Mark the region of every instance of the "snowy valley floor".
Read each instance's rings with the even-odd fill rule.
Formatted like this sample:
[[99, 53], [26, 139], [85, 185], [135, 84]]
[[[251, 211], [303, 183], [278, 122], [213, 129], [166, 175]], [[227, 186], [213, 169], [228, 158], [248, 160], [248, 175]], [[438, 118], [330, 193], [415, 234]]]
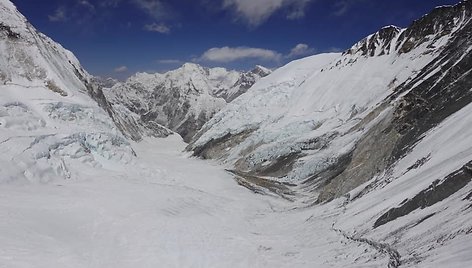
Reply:
[[337, 214], [342, 213], [336, 204], [314, 208], [295, 208], [299, 205], [276, 197], [258, 195], [238, 185], [222, 167], [207, 161], [189, 158], [182, 151], [185, 144], [176, 136], [165, 139], [149, 140], [133, 145], [139, 159], [125, 167], [103, 160], [103, 169], [80, 167], [82, 178], [51, 182], [47, 184], [25, 184], [13, 183], [0, 185], [0, 268], [30, 267], [196, 267], [387, 267], [389, 259], [387, 255], [364, 243], [350, 241], [334, 230], [332, 226]]

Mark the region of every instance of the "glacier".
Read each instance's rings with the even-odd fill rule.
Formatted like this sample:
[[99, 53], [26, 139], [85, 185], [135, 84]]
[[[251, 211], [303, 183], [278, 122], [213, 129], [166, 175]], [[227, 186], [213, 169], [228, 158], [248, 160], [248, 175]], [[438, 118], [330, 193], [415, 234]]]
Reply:
[[[464, 1], [457, 5], [439, 7], [404, 29], [388, 26], [365, 38], [343, 53], [320, 54], [294, 61], [274, 71], [258, 66], [250, 73], [241, 73], [220, 68], [210, 69], [190, 63], [166, 74], [137, 74], [124, 83], [96, 78], [86, 72], [72, 53], [35, 29], [9, 0], [0, 1], [0, 262], [0, 267], [340, 267], [468, 267], [472, 265], [472, 155], [471, 2]], [[167, 99], [180, 108], [188, 101], [188, 113], [162, 115], [161, 110]], [[201, 113], [208, 115], [190, 128], [179, 128], [186, 120], [198, 118]]]

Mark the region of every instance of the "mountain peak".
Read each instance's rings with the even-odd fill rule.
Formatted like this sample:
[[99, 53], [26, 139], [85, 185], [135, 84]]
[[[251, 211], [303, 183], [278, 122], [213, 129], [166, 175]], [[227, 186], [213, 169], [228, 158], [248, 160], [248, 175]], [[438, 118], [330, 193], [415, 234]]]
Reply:
[[350, 55], [359, 54], [362, 56], [370, 56], [370, 57], [383, 55], [392, 53], [392, 48], [391, 44], [402, 30], [396, 26], [390, 25], [382, 28], [377, 32], [370, 35], [354, 45], [351, 49], [347, 50], [344, 54], [352, 54]]
[[202, 68], [202, 66], [198, 64], [190, 62], [188, 62], [184, 63], [181, 67], [182, 68]]
[[266, 76], [270, 74], [273, 71], [265, 67], [260, 65], [257, 65], [249, 72], [263, 76]]
[[116, 84], [112, 90], [107, 90], [105, 94], [120, 111], [123, 118], [129, 117], [138, 118], [137, 122], [139, 131], [145, 135], [152, 134], [156, 124], [164, 126], [180, 134], [188, 142], [199, 129], [217, 112], [223, 108], [225, 104], [243, 93], [262, 77], [268, 75], [266, 67], [258, 66], [252, 72], [245, 72], [229, 71], [224, 68], [207, 68], [195, 63], [187, 62], [177, 69], [161, 74], [137, 73], [125, 82]]
[[397, 30], [401, 30], [401, 28], [395, 25], [388, 25], [383, 27], [379, 30], [382, 31], [386, 31]]
[[455, 5], [441, 6], [434, 8], [431, 12], [416, 20], [405, 30], [393, 25], [389, 25], [382, 28], [378, 31], [368, 36], [343, 53], [346, 55], [355, 55], [372, 57], [386, 55], [393, 53], [407, 53], [414, 49], [423, 45], [428, 48], [436, 48], [436, 41], [446, 36], [450, 36], [456, 31], [471, 21], [472, 13], [472, 2], [465, 0]]
[[411, 26], [406, 29], [399, 38], [397, 45], [397, 50], [401, 53], [407, 53], [425, 43], [430, 43], [426, 46], [433, 48], [435, 42], [445, 36], [450, 35], [471, 21], [472, 13], [472, 2], [468, 1], [464, 1], [452, 6], [440, 6], [435, 8], [428, 14], [413, 22]]

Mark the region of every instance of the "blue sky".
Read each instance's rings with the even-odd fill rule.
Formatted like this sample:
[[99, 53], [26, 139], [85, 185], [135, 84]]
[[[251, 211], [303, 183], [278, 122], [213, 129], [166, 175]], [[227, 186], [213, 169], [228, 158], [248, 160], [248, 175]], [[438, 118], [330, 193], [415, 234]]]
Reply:
[[221, 66], [233, 69], [246, 70], [258, 64], [270, 67], [277, 67], [291, 60], [315, 53], [344, 50], [367, 35], [386, 25], [408, 26], [413, 20], [427, 13], [433, 8], [440, 5], [456, 4], [460, 0], [253, 0], [35, 0], [12, 0], [35, 27], [75, 53], [85, 68], [92, 74], [123, 79], [137, 71], [161, 72], [179, 67], [183, 63], [192, 61], [205, 66]]

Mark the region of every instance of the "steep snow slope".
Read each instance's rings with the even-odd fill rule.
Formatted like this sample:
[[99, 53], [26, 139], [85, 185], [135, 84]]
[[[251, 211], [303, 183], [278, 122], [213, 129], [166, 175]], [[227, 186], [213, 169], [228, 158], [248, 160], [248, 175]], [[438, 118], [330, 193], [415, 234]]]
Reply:
[[[91, 97], [99, 96], [87, 82], [88, 74], [76, 72], [69, 60], [81, 71], [72, 55], [53, 42], [42, 45], [47, 38], [36, 33], [9, 1], [1, 1], [0, 14], [6, 30], [2, 30], [2, 73], [6, 74], [0, 89], [0, 215], [0, 267], [161, 267], [262, 267], [273, 266], [284, 267], [343, 266], [354, 263], [359, 264], [385, 265], [389, 259], [370, 247], [343, 238], [329, 229], [333, 211], [320, 211], [321, 218], [314, 225], [305, 221], [315, 212], [307, 210], [293, 210], [294, 205], [273, 197], [255, 195], [233, 182], [232, 177], [220, 167], [179, 155], [185, 145], [176, 134], [163, 140], [144, 140], [138, 144], [129, 142], [115, 125], [109, 115], [117, 116], [113, 109], [104, 110], [108, 105], [105, 98], [96, 98], [103, 106], [99, 106]], [[9, 32], [20, 33], [11, 40]], [[13, 56], [16, 51], [22, 58]]]
[[69, 169], [70, 162], [79, 162], [85, 165], [103, 166], [100, 160], [124, 162], [132, 161], [133, 153], [128, 143], [105, 110], [107, 102], [101, 99], [102, 109], [91, 97], [96, 97], [99, 102], [100, 90], [89, 83], [87, 72], [83, 71], [74, 55], [34, 29], [9, 1], [1, 1], [0, 6], [0, 76], [2, 80], [0, 87], [0, 122], [1, 174], [0, 183], [10, 182], [45, 182], [57, 179], [75, 178], [78, 171]]
[[[341, 180], [349, 174], [341, 174], [350, 164], [370, 162], [365, 160], [372, 157], [372, 165], [349, 169], [351, 181], [340, 186], [336, 179], [323, 191], [322, 201], [337, 197], [359, 185], [386, 167], [391, 156], [394, 161], [429, 129], [470, 102], [470, 38], [470, 1], [453, 7], [442, 7], [414, 23], [410, 28], [402, 30], [392, 26], [387, 27], [361, 41], [342, 55], [329, 54], [316, 56], [291, 63], [256, 84], [244, 95], [226, 107], [205, 125], [189, 148], [201, 157], [221, 159], [238, 170], [276, 178], [283, 181], [298, 183], [308, 180], [314, 188], [341, 175]], [[306, 69], [305, 75], [296, 68]], [[371, 144], [373, 140], [383, 145]]]
[[[115, 112], [104, 96], [100, 85], [94, 82], [92, 77], [83, 69], [75, 56], [69, 51], [38, 31], [17, 11], [15, 6], [10, 1], [1, 1], [0, 8], [0, 81], [5, 85], [17, 85], [21, 87], [40, 87], [45, 88], [63, 97], [76, 98], [83, 98], [83, 95], [88, 95], [96, 101], [99, 105], [113, 120], [116, 126], [123, 134], [134, 139], [139, 139], [142, 135], [134, 118], [125, 116]], [[172, 132], [160, 126], [153, 129], [154, 136], [166, 136], [171, 134]]]
[[[212, 158], [223, 158], [238, 169], [244, 171], [253, 171], [268, 176], [281, 177], [290, 182], [300, 182], [319, 172], [334, 163], [337, 159], [353, 150], [357, 140], [370, 128], [364, 128], [359, 131], [352, 130], [361, 121], [376, 110], [383, 115], [391, 114], [380, 103], [392, 93], [394, 88], [404, 82], [430, 62], [436, 55], [419, 53], [410, 55], [399, 55], [395, 53], [377, 57], [366, 57], [356, 54], [333, 54], [319, 55], [291, 63], [253, 86], [249, 92], [229, 105], [212, 119], [204, 128], [199, 139], [192, 145], [197, 154]], [[230, 146], [231, 150], [215, 150], [219, 152], [215, 156], [208, 149], [208, 142], [222, 140], [219, 144], [226, 146], [226, 139], [238, 140], [240, 135], [247, 136], [242, 142]], [[288, 166], [281, 165], [280, 162], [287, 162]]]
[[[453, 262], [458, 259], [469, 262], [472, 228], [469, 223], [471, 218], [472, 142], [470, 138], [470, 110], [472, 99], [472, 21], [472, 1], [463, 1], [457, 5], [438, 7], [429, 14], [417, 20], [407, 29], [388, 26], [362, 40], [341, 55], [319, 55], [291, 63], [258, 82], [244, 95], [226, 107], [205, 125], [189, 148], [197, 156], [217, 159], [231, 169], [243, 185], [255, 190], [275, 193], [289, 199], [299, 199], [308, 204], [326, 208], [340, 206], [343, 214], [332, 227], [349, 239], [369, 244], [391, 255], [390, 267], [451, 265], [461, 267]], [[307, 70], [304, 76], [297, 67]]]
[[124, 83], [120, 83], [105, 91], [106, 98], [111, 101], [115, 109], [124, 117], [132, 115], [140, 122], [141, 129], [152, 136], [154, 124], [163, 125], [177, 132], [187, 141], [217, 112], [226, 105], [226, 101], [230, 101], [243, 93], [262, 77], [267, 75], [271, 71], [260, 66], [249, 72], [241, 73], [234, 71], [229, 71], [223, 68], [207, 68], [191, 63], [186, 63], [181, 68], [162, 74], [155, 74], [139, 73], [130, 78]]
[[2, 52], [0, 56], [0, 78], [2, 83], [6, 85], [16, 83], [30, 83], [35, 80], [43, 83], [43, 86], [48, 88], [63, 96], [72, 95], [77, 91], [86, 93], [87, 89], [80, 77], [86, 76], [79, 63], [72, 53], [66, 50], [56, 43], [47, 37], [36, 31], [16, 9], [9, 1], [2, 1], [0, 8], [0, 30], [1, 38], [0, 48]]
[[[261, 85], [243, 96], [251, 105], [245, 111], [239, 97], [233, 104], [244, 113], [233, 112], [237, 125], [224, 131], [216, 127], [203, 130], [201, 140], [213, 130], [210, 144], [200, 148], [201, 154], [235, 156], [230, 146], [259, 135], [281, 141], [291, 137], [299, 140], [291, 147], [311, 152], [306, 159], [316, 161], [315, 152], [350, 151], [351, 140], [355, 145], [351, 153], [332, 160], [347, 167], [343, 171], [356, 170], [357, 167], [379, 168], [375, 163], [384, 163], [385, 169], [379, 169], [371, 179], [356, 187], [362, 180], [351, 182], [347, 178], [359, 178], [362, 174], [338, 175], [320, 187], [312, 181], [323, 181], [323, 178], [308, 181], [296, 187], [287, 183], [273, 183], [270, 178], [236, 171], [229, 173], [215, 163], [198, 161], [181, 152], [185, 145], [177, 134], [164, 139], [142, 138], [151, 128], [143, 129], [139, 117], [124, 117], [125, 113], [116, 111], [90, 79], [72, 54], [35, 31], [7, 0], [0, 2], [2, 85], [0, 85], [0, 267], [471, 267], [471, 85], [470, 28], [466, 19], [471, 17], [469, 3], [435, 10], [434, 20], [427, 16], [414, 24], [427, 38], [421, 38], [417, 31], [386, 28], [355, 46], [343, 56], [337, 53], [306, 58], [282, 68], [278, 75], [260, 80]], [[387, 68], [397, 73], [391, 92], [373, 85], [383, 86], [388, 75], [380, 70], [396, 56], [397, 61], [408, 62], [408, 56], [416, 62], [404, 66], [404, 71], [394, 63]], [[338, 182], [348, 182], [346, 189], [334, 191], [328, 200], [352, 187], [349, 193], [328, 203], [313, 205], [317, 192], [332, 189]], [[325, 121], [311, 127], [319, 130], [334, 128], [331, 138], [304, 140], [314, 134], [306, 130], [321, 114]], [[291, 170], [292, 159], [281, 154], [282, 169], [268, 168], [264, 172], [281, 175]], [[358, 90], [369, 97], [352, 95], [347, 85], [368, 85]], [[263, 144], [239, 148], [242, 156]], [[312, 84], [318, 97], [311, 99], [305, 96]], [[277, 148], [268, 143], [275, 153], [286, 150], [284, 141]], [[427, 65], [407, 79], [409, 69]], [[255, 195], [235, 182], [267, 195]], [[363, 80], [353, 74], [366, 75], [377, 79]], [[316, 84], [316, 77], [326, 79], [326, 85]], [[251, 92], [261, 92], [272, 98], [264, 99]], [[267, 135], [256, 128], [266, 123]], [[336, 173], [338, 165], [317, 176], [324, 176], [330, 171]], [[392, 156], [385, 164], [381, 152]], [[232, 121], [219, 116], [215, 120], [223, 123]], [[373, 77], [369, 64], [378, 65]], [[155, 125], [163, 133], [170, 133], [163, 126]], [[340, 81], [328, 79], [332, 71]], [[252, 122], [244, 116], [258, 115]], [[397, 40], [398, 48], [386, 40]], [[348, 118], [350, 104], [356, 104]], [[126, 138], [142, 139], [138, 144]], [[299, 172], [309, 167], [297, 166]], [[269, 190], [283, 195], [283, 200]], [[349, 67], [360, 67], [357, 73]], [[252, 95], [253, 103], [244, 96]], [[248, 120], [247, 125], [239, 123], [241, 120]], [[284, 127], [280, 134], [274, 129]]]
[[[353, 235], [388, 244], [397, 250], [402, 259], [402, 267], [467, 267], [472, 263], [471, 251], [472, 241], [472, 183], [472, 116], [472, 103], [468, 105], [445, 120], [436, 127], [427, 132], [411, 151], [394, 165], [385, 173], [378, 176], [370, 182], [354, 190], [344, 201], [344, 213], [334, 226]], [[459, 259], [469, 264], [455, 264]]]

